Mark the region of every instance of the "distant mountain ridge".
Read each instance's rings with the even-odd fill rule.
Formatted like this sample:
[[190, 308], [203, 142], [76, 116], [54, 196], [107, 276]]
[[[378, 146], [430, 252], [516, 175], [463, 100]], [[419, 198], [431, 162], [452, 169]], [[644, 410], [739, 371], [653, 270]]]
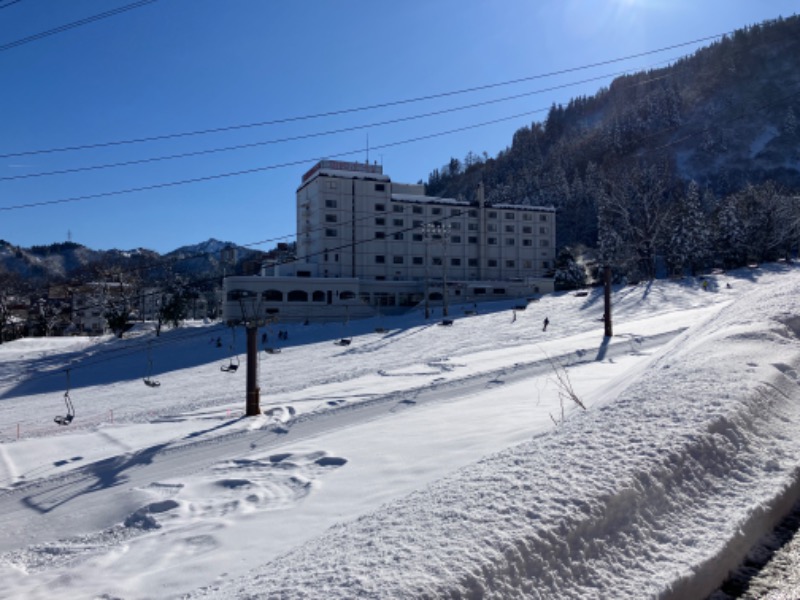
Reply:
[[[232, 273], [240, 270], [243, 263], [269, 254], [232, 243], [211, 238], [198, 244], [183, 246], [165, 254], [141, 248], [129, 250], [94, 250], [73, 242], [56, 243], [44, 246], [21, 247], [0, 239], [0, 276], [7, 275], [24, 281], [32, 287], [58, 283], [86, 282], [101, 278], [104, 272], [140, 273], [139, 277], [146, 283], [163, 281], [171, 276], [180, 275], [189, 278], [209, 278], [222, 274], [224, 265]], [[222, 251], [231, 247], [235, 252], [235, 264], [223, 265]]]

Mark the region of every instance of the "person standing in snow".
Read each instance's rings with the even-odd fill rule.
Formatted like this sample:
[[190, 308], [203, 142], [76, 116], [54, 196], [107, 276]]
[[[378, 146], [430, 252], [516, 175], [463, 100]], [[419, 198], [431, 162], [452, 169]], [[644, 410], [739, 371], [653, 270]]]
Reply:
[[513, 310], [512, 313], [513, 314], [512, 321], [510, 322], [514, 323], [516, 321], [517, 317], [517, 315], [516, 310]]
[[543, 331], [547, 331], [546, 330], [549, 324], [549, 321], [548, 317], [545, 317], [543, 324]]

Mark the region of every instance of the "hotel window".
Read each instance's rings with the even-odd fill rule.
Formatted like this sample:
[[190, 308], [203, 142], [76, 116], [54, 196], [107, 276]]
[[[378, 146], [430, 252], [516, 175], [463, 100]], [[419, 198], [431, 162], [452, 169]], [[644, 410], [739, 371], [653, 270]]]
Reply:
[[423, 234], [415, 233], [416, 234], [412, 234], [412, 240], [416, 242], [422, 242], [424, 238]]
[[548, 247], [549, 245], [549, 240], [543, 239], [541, 240], [540, 241], [540, 247]]
[[498, 215], [497, 211], [489, 211], [488, 214], [488, 218], [492, 219], [496, 219]]
[[400, 265], [400, 264], [404, 264], [404, 257], [402, 256], [394, 256], [393, 259], [393, 264]]
[[461, 243], [461, 236], [459, 235], [453, 235], [450, 237], [450, 241], [453, 243]]
[[336, 223], [338, 219], [337, 220], [337, 215], [333, 214], [326, 214], [325, 217], [325, 222], [330, 223]]
[[513, 212], [506, 212], [504, 213], [505, 219], [507, 219], [511, 220], [515, 219], [515, 213]]
[[377, 183], [379, 184], [375, 184], [375, 191], [385, 191], [385, 184], [381, 183]]
[[497, 229], [497, 225], [492, 223], [488, 223], [490, 224], [487, 224], [487, 231], [491, 232], [495, 232], [499, 229]]
[[376, 233], [375, 231], [375, 239], [385, 239], [385, 232], [381, 231], [377, 231]]
[[548, 220], [546, 215], [542, 214], [544, 215], [540, 215], [540, 221], [545, 222]]
[[459, 222], [454, 222], [450, 223], [450, 228], [453, 230], [460, 230], [461, 228], [461, 223]]
[[334, 199], [326, 199], [325, 202], [325, 207], [328, 208], [337, 208], [337, 201]]
[[404, 212], [404, 207], [399, 205], [393, 205], [393, 212], [397, 213], [401, 213]]
[[508, 268], [515, 268], [515, 261], [513, 260], [506, 260], [505, 265]]
[[400, 241], [404, 239], [404, 235], [403, 232], [397, 232], [393, 234], [393, 239], [397, 241]]
[[547, 234], [548, 232], [548, 228], [546, 227], [540, 227], [540, 234]]
[[417, 228], [421, 228], [423, 225], [423, 221], [421, 220], [413, 220], [412, 223], [412, 227]]
[[468, 212], [468, 216], [474, 218], [478, 217], [477, 216], [477, 211], [475, 210], [469, 210]]
[[423, 257], [417, 256], [413, 257], [412, 258], [412, 264], [415, 265], [423, 265], [424, 263]]
[[542, 261], [542, 268], [547, 269], [549, 269], [550, 265], [549, 261]]
[[459, 258], [451, 258], [450, 262], [451, 266], [461, 266], [461, 259]]
[[523, 239], [522, 241], [522, 245], [526, 247], [528, 247], [532, 246], [532, 240], [530, 239]]
[[383, 255], [376, 255], [375, 258], [375, 263], [378, 264], [385, 264], [385, 256]]
[[467, 226], [468, 231], [477, 231], [478, 229], [478, 224], [476, 223], [470, 222], [472, 223], [468, 223], [468, 228]]
[[434, 215], [441, 215], [442, 213], [442, 209], [438, 207], [435, 207], [431, 209], [431, 214]]
[[377, 203], [379, 204], [375, 204], [375, 211], [377, 212], [381, 212], [385, 211], [385, 205], [381, 203]]
[[450, 211], [450, 215], [453, 216], [460, 216], [461, 214], [461, 209], [456, 208], [452, 208]]
[[393, 226], [398, 227], [404, 227], [405, 222], [404, 221], [403, 219], [393, 219]]
[[524, 260], [523, 263], [523, 268], [527, 269], [531, 269], [532, 267], [532, 261], [530, 260]]
[[507, 238], [506, 237], [505, 242], [507, 246], [511, 246], [515, 245], [515, 238]]
[[507, 224], [504, 229], [506, 233], [514, 233], [515, 231], [515, 226], [513, 225]]
[[478, 239], [477, 236], [468, 236], [468, 243], [471, 244], [476, 244], [478, 243]]
[[412, 213], [415, 214], [423, 214], [423, 208], [420, 206], [413, 206], [412, 209]]
[[487, 244], [490, 245], [497, 245], [497, 238], [495, 237], [490, 237], [488, 238], [487, 239]]
[[487, 262], [488, 267], [497, 267], [497, 260], [495, 259], [489, 259]]
[[525, 221], [531, 221], [532, 219], [532, 214], [528, 213], [523, 213], [522, 216], [522, 220]]
[[375, 225], [378, 226], [384, 226], [385, 224], [385, 219], [381, 217], [382, 218], [375, 218]]
[[431, 262], [432, 266], [442, 266], [443, 262], [441, 257], [432, 257]]
[[325, 230], [325, 236], [328, 237], [338, 237], [338, 230], [333, 228], [328, 228], [326, 229]]
[[530, 226], [523, 226], [522, 231], [523, 234], [532, 234], [532, 227]]
[[472, 258], [468, 259], [468, 266], [471, 267], [477, 267], [478, 265], [478, 260], [475, 258]]

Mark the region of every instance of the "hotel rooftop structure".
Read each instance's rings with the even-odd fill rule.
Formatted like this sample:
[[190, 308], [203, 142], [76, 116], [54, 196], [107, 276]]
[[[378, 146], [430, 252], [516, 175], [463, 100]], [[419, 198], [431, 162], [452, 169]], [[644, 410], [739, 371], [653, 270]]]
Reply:
[[383, 172], [383, 166], [323, 159], [306, 172], [297, 191], [297, 257], [289, 263], [264, 265], [259, 276], [237, 276], [225, 278], [225, 319], [234, 320], [272, 316], [280, 320], [339, 320], [406, 311], [417, 307], [447, 311], [448, 303], [468, 303], [534, 295], [553, 291], [552, 271], [555, 260], [555, 208], [513, 204], [486, 204], [481, 184], [473, 201], [427, 196], [423, 185], [395, 183]]

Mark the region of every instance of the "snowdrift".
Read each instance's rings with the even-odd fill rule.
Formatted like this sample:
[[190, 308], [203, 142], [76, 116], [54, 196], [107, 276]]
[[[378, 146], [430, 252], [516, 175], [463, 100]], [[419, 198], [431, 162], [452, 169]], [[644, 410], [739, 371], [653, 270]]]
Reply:
[[718, 315], [684, 333], [650, 363], [646, 371], [619, 396], [586, 413], [577, 414], [555, 430], [476, 463], [357, 520], [341, 524], [254, 571], [250, 576], [202, 589], [195, 596], [271, 598], [564, 598], [700, 598], [712, 592], [762, 534], [774, 525], [800, 495], [797, 460], [800, 443], [800, 322], [796, 290], [756, 287]]

